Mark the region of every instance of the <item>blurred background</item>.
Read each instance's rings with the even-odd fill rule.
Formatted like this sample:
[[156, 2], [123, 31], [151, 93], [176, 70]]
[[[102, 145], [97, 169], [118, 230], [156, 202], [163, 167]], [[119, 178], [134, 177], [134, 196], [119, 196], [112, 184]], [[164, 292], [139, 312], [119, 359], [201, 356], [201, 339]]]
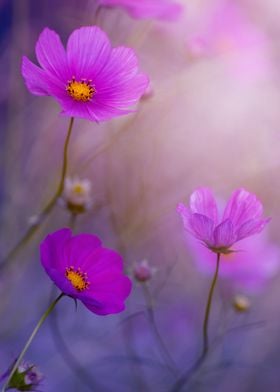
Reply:
[[[221, 201], [226, 200], [234, 189], [242, 187], [256, 194], [264, 204], [265, 215], [273, 217], [264, 234], [240, 245], [246, 253], [243, 260], [224, 267], [219, 280], [210, 321], [211, 351], [203, 366], [184, 390], [203, 391], [280, 391], [279, 363], [280, 355], [278, 298], [280, 294], [279, 154], [280, 148], [280, 3], [275, 0], [205, 0], [181, 1], [182, 11], [177, 20], [135, 19], [122, 8], [103, 8], [97, 12], [97, 1], [90, 0], [0, 0], [0, 107], [1, 113], [0, 152], [0, 254], [2, 261], [22, 237], [55, 191], [60, 176], [63, 146], [69, 119], [60, 115], [58, 106], [52, 98], [31, 96], [24, 84], [20, 68], [23, 54], [35, 62], [35, 45], [40, 33], [46, 26], [58, 32], [65, 44], [70, 33], [79, 26], [98, 24], [109, 36], [115, 46], [124, 45], [134, 48], [139, 58], [140, 68], [150, 76], [151, 88], [142, 99], [135, 113], [106, 123], [98, 124], [76, 119], [70, 146], [69, 178], [88, 179], [91, 184], [90, 202], [85, 212], [77, 217], [74, 231], [94, 233], [101, 237], [105, 245], [118, 250], [124, 258], [126, 270], [135, 283], [125, 311], [118, 315], [99, 317], [89, 312], [79, 303], [77, 310], [70, 299], [64, 298], [37, 335], [25, 359], [37, 365], [44, 376], [39, 391], [168, 391], [180, 373], [192, 365], [201, 349], [201, 331], [205, 304], [216, 255], [205, 254], [188, 238], [175, 208], [180, 201], [187, 204], [190, 193], [198, 186], [210, 187]], [[44, 221], [31, 239], [0, 272], [0, 373], [4, 373], [21, 349], [32, 328], [56, 293], [40, 264], [39, 244], [47, 233], [69, 225], [70, 217], [65, 194]], [[143, 284], [136, 271], [143, 261], [150, 274]], [[245, 295], [247, 305], [241, 309], [235, 304], [240, 295]]]

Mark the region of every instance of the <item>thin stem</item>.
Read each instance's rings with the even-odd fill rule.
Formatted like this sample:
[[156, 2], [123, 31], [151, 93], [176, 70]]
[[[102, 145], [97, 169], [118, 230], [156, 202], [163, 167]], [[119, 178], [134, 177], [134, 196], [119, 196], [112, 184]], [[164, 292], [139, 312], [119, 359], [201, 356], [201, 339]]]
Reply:
[[203, 327], [203, 349], [202, 353], [205, 354], [208, 352], [209, 346], [208, 329], [210, 312], [211, 310], [212, 300], [214, 291], [218, 276], [220, 261], [220, 253], [217, 253], [216, 267], [214, 275], [208, 296], [208, 298], [205, 313]]
[[12, 378], [14, 374], [21, 362], [25, 354], [32, 342], [38, 331], [45, 320], [52, 311], [61, 298], [66, 294], [62, 293], [50, 304], [50, 305], [38, 322], [31, 334], [25, 345], [17, 359], [10, 373], [8, 378], [1, 391], [1, 392], [5, 392], [7, 389]]
[[204, 362], [204, 361], [207, 356], [209, 349], [209, 343], [208, 332], [209, 320], [212, 302], [214, 290], [215, 288], [218, 276], [220, 263], [220, 258], [221, 254], [217, 252], [216, 267], [215, 272], [213, 277], [208, 296], [205, 312], [203, 326], [203, 345], [202, 352], [191, 368], [186, 371], [177, 381], [173, 387], [171, 388], [170, 392], [177, 392], [181, 390], [181, 389], [199, 369]]
[[70, 214], [68, 226], [72, 231], [73, 233], [75, 230], [77, 219], [77, 214], [72, 212], [70, 212]]
[[64, 188], [64, 184], [68, 166], [68, 149], [73, 127], [74, 119], [75, 118], [71, 117], [64, 145], [63, 156], [63, 162], [62, 167], [59, 184], [57, 189], [53, 196], [50, 200], [38, 215], [37, 221], [31, 225], [24, 235], [14, 247], [10, 251], [6, 256], [2, 262], [0, 266], [0, 271], [6, 266], [10, 259], [14, 258], [19, 251], [25, 246], [37, 231], [45, 219], [51, 211], [55, 205], [58, 199], [63, 192]]
[[177, 372], [176, 365], [168, 350], [162, 337], [158, 329], [155, 318], [153, 307], [153, 299], [147, 284], [143, 283], [142, 286], [147, 306], [147, 310], [149, 318], [150, 323], [156, 340], [159, 348], [166, 361], [168, 368], [173, 374], [177, 375]]
[[[52, 313], [49, 318], [49, 323], [53, 340], [56, 347], [59, 353], [62, 357], [65, 363], [80, 381], [82, 383], [91, 391], [95, 389], [98, 390], [100, 387], [96, 382], [91, 374], [86, 371], [78, 360], [68, 347], [67, 343], [64, 340], [58, 324], [56, 308]], [[52, 297], [53, 291], [52, 289], [51, 295]]]

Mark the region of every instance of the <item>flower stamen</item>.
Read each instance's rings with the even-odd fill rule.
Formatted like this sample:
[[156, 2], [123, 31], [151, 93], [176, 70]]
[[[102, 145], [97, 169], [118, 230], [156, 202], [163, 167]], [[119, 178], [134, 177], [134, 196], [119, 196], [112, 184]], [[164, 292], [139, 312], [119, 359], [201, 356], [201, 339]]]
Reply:
[[87, 273], [82, 272], [80, 268], [76, 269], [72, 266], [66, 268], [65, 276], [66, 276], [76, 290], [80, 292], [85, 290], [89, 287], [90, 283], [88, 279]]
[[80, 81], [76, 81], [75, 77], [73, 75], [72, 80], [68, 81], [66, 88], [67, 93], [76, 101], [78, 101], [87, 102], [91, 100], [96, 91], [95, 87], [92, 84], [92, 80], [89, 80], [83, 79]]

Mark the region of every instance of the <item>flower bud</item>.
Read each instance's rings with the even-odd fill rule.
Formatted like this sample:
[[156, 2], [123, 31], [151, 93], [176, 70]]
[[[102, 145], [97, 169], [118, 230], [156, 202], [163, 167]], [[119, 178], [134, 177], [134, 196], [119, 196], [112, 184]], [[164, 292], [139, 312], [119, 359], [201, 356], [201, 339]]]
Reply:
[[237, 294], [233, 299], [232, 305], [236, 311], [241, 313], [246, 312], [250, 309], [251, 303], [248, 297], [244, 295], [241, 294]]

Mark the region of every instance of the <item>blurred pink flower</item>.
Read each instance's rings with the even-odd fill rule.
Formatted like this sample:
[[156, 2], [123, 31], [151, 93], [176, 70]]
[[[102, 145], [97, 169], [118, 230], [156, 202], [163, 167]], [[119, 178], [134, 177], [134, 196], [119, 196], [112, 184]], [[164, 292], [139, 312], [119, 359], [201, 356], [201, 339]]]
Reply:
[[53, 30], [45, 28], [40, 35], [36, 45], [36, 55], [41, 68], [32, 63], [28, 58], [23, 57], [22, 66], [22, 73], [28, 88], [34, 95], [48, 95], [54, 97], [62, 107], [62, 113], [68, 116], [83, 118], [93, 121], [103, 121], [132, 112], [130, 107], [138, 102], [148, 85], [148, 80], [146, 76], [138, 72], [137, 58], [133, 50], [125, 47], [112, 48], [107, 36], [99, 27], [83, 27], [74, 31], [68, 39], [66, 52], [59, 37]]
[[190, 204], [187, 208], [183, 203], [179, 204], [177, 209], [182, 218], [185, 229], [198, 239], [202, 241], [207, 247], [214, 252], [226, 254], [232, 252], [231, 248], [234, 243], [257, 233], [261, 232], [270, 219], [262, 219], [263, 209], [261, 202], [252, 194], [241, 188], [233, 192], [225, 208], [222, 218], [219, 218], [217, 204], [211, 191], [207, 188], [199, 188], [192, 193], [190, 197]]
[[[279, 270], [280, 264], [280, 248], [271, 243], [267, 238], [266, 232], [262, 232], [259, 236], [244, 239], [240, 244], [240, 250], [223, 256], [220, 263], [219, 274], [225, 284], [225, 288], [232, 294], [240, 291], [248, 293], [254, 293], [260, 291], [270, 279], [274, 277]], [[194, 256], [195, 261], [200, 271], [212, 277], [215, 269], [215, 257], [207, 248], [203, 247], [195, 240], [189, 238], [188, 242], [191, 252]]]
[[99, 0], [100, 4], [105, 6], [120, 7], [125, 9], [133, 18], [140, 19], [158, 19], [170, 21], [173, 21], [178, 19], [183, 9], [183, 8], [177, 1], [171, 0]]
[[143, 283], [148, 281], [152, 278], [156, 271], [156, 268], [152, 267], [148, 261], [148, 260], [145, 259], [135, 264], [133, 269], [133, 273], [134, 277], [138, 282]]
[[196, 57], [224, 55], [224, 60], [228, 60], [232, 70], [237, 76], [244, 76], [248, 79], [254, 79], [266, 75], [270, 67], [267, 46], [267, 40], [264, 34], [250, 19], [243, 9], [235, 2], [227, 0], [216, 0], [206, 8], [204, 12], [200, 12], [199, 18], [187, 39], [187, 45], [191, 54]]
[[131, 283], [128, 277], [124, 276], [122, 259], [120, 255], [114, 251], [103, 247], [101, 242], [98, 237], [88, 234], [83, 234], [72, 236], [71, 230], [67, 229], [61, 229], [47, 236], [40, 246], [42, 264], [46, 272], [63, 293], [69, 296], [82, 301], [85, 306], [91, 311], [100, 315], [104, 315], [121, 312], [124, 308], [124, 302], [131, 290]]

